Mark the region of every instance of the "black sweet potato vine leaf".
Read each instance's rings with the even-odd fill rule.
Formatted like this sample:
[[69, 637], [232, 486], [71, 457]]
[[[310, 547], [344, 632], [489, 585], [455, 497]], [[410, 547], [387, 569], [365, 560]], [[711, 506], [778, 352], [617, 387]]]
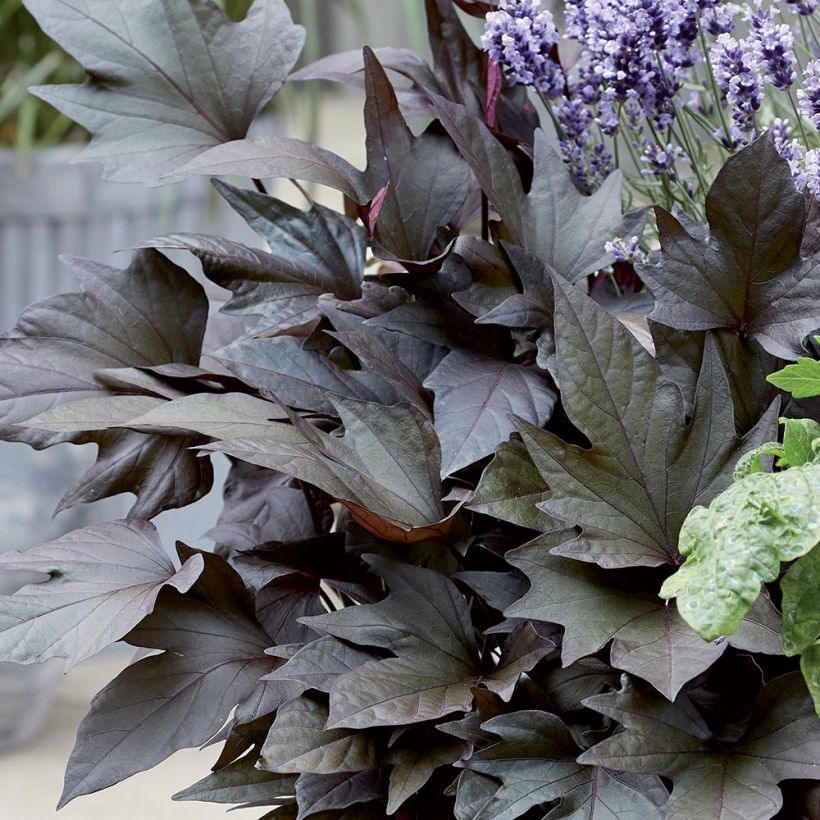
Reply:
[[[0, 388], [0, 430], [6, 440], [23, 441], [39, 449], [64, 441], [98, 444], [98, 462], [64, 498], [58, 509], [128, 491], [138, 496], [130, 515], [148, 519], [165, 509], [183, 506], [198, 499], [210, 489], [212, 477], [211, 465], [189, 452], [194, 440], [182, 438], [175, 440], [115, 428], [116, 424], [182, 392], [164, 380], [134, 370], [167, 364], [199, 365], [208, 307], [203, 289], [184, 270], [154, 250], [137, 252], [128, 268], [121, 270], [83, 259], [66, 259], [78, 279], [83, 291], [51, 297], [26, 308], [14, 329], [0, 339], [0, 366], [4, 372]], [[66, 413], [55, 433], [37, 426], [39, 422], [23, 423], [48, 411]], [[103, 404], [81, 404], [83, 400], [104, 399]]]
[[450, 713], [468, 710], [473, 698], [472, 689], [480, 683], [496, 693], [510, 696], [519, 675], [528, 670], [554, 646], [533, 634], [514, 658], [483, 674], [479, 647], [464, 599], [452, 582], [433, 571], [385, 561], [374, 556], [368, 559], [390, 586], [390, 594], [383, 602], [344, 609], [340, 612], [308, 618], [305, 622], [317, 630], [360, 646], [373, 646], [393, 652], [396, 657], [368, 662], [338, 677], [331, 688], [328, 728], [362, 728], [402, 725], [438, 719]]
[[201, 261], [206, 276], [218, 285], [231, 290], [233, 297], [222, 306], [223, 312], [240, 315], [250, 314], [260, 316], [254, 332], [271, 334], [306, 324], [319, 316], [318, 298], [323, 294], [331, 294], [348, 301], [359, 296], [365, 264], [366, 238], [364, 230], [352, 220], [316, 203], [306, 212], [273, 198], [241, 189], [216, 181], [215, 185], [222, 196], [268, 244], [268, 252], [220, 238], [197, 234], [176, 234], [154, 239], [147, 244], [160, 249], [179, 248], [189, 250]]
[[590, 450], [569, 444], [556, 435], [523, 422], [518, 424], [530, 456], [550, 489], [551, 497], [539, 505], [544, 511], [582, 529], [581, 536], [556, 549], [556, 553], [599, 563], [604, 567], [653, 566], [677, 561], [677, 534], [691, 506], [712, 498], [730, 482], [732, 465], [744, 453], [773, 436], [774, 414], [769, 414], [742, 441], [735, 433], [734, 414], [723, 368], [708, 346], [698, 382], [693, 418], [687, 425], [680, 390], [675, 384], [664, 380], [658, 363], [623, 325], [587, 297], [554, 279], [557, 373], [564, 407], [570, 420], [594, 443]]
[[660, 209], [656, 212], [662, 250], [655, 263], [642, 266], [639, 272], [657, 300], [652, 319], [685, 331], [727, 327], [756, 339], [771, 354], [792, 359], [801, 352], [802, 338], [820, 325], [817, 295], [820, 290], [820, 262], [815, 253], [804, 259], [801, 248], [807, 209], [805, 198], [795, 189], [787, 161], [778, 153], [768, 135], [726, 161], [705, 199], [709, 230], [706, 237], [692, 235], [676, 218]]
[[154, 612], [126, 636], [126, 640], [138, 646], [163, 651], [131, 664], [93, 699], [91, 710], [79, 728], [78, 739], [68, 765], [61, 806], [75, 798], [107, 787], [157, 764], [177, 750], [202, 745], [218, 730], [232, 709], [246, 699], [273, 662], [263, 653], [271, 640], [255, 619], [251, 601], [235, 572], [221, 559], [180, 546], [180, 557], [184, 560], [197, 556], [205, 565], [202, 573], [186, 596], [161, 591]]
[[601, 742], [583, 754], [579, 761], [624, 771], [661, 773], [673, 781], [673, 789], [665, 817], [699, 820], [724, 816], [773, 817], [783, 804], [777, 784], [786, 778], [815, 777], [820, 745], [811, 701], [799, 676], [791, 674], [776, 679], [763, 688], [742, 735], [734, 742], [727, 742], [713, 733], [684, 696], [672, 703], [626, 681], [621, 691], [596, 696], [587, 700], [587, 705], [621, 723], [625, 731]]
[[131, 519], [76, 530], [61, 538], [23, 553], [6, 553], [0, 557], [0, 567], [46, 573], [50, 576], [47, 581], [26, 586], [12, 596], [0, 598], [0, 652], [9, 660], [28, 663], [59, 657], [66, 659], [66, 668], [74, 666], [125, 635], [150, 614], [163, 587], [167, 585], [185, 593], [193, 586], [204, 567], [202, 555], [191, 555], [178, 570], [160, 547], [155, 527], [148, 522]]
[[244, 21], [234, 24], [213, 0], [169, 0], [135, 5], [127, 0], [26, 0], [26, 6], [47, 34], [81, 63], [91, 78], [83, 85], [41, 86], [34, 92], [90, 131], [94, 137], [81, 159], [104, 163], [107, 179], [155, 184], [213, 146], [244, 137], [255, 117], [278, 91], [301, 51], [305, 30], [293, 24], [284, 0], [256, 0]]

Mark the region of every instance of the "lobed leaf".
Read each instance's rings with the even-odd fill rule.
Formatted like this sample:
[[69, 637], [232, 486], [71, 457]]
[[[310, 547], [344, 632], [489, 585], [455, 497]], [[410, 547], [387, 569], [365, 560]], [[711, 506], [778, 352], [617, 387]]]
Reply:
[[[601, 650], [611, 640], [610, 661], [612, 665], [647, 680], [668, 698], [673, 699], [686, 683], [712, 666], [727, 648], [727, 642], [707, 643], [686, 622], [679, 612], [623, 575], [552, 555], [537, 540], [512, 552], [507, 561], [527, 575], [532, 585], [525, 596], [505, 609], [505, 616], [561, 624], [565, 628], [561, 653], [564, 667]], [[743, 628], [730, 642], [748, 650], [772, 654], [780, 654], [777, 613], [767, 598], [749, 616]]]
[[203, 558], [193, 554], [178, 570], [160, 545], [156, 530], [149, 522], [131, 519], [83, 528], [24, 552], [8, 552], [0, 555], [0, 567], [6, 570], [20, 570], [48, 574], [46, 581], [25, 586], [13, 595], [0, 597], [0, 653], [5, 661], [32, 663], [58, 657], [65, 659], [68, 669], [123, 637], [152, 612], [163, 587], [170, 586], [182, 593], [189, 591], [203, 570]]
[[589, 298], [555, 278], [557, 376], [564, 408], [571, 422], [593, 442], [592, 449], [583, 449], [523, 421], [517, 423], [528, 452], [552, 493], [540, 506], [546, 513], [583, 529], [581, 537], [556, 549], [556, 553], [613, 567], [675, 563], [677, 556], [677, 534], [692, 505], [713, 497], [730, 482], [734, 460], [771, 436], [768, 415], [742, 440], [735, 433], [734, 412], [722, 365], [711, 347], [707, 347], [700, 375], [693, 417], [687, 425], [679, 389], [663, 379], [658, 364], [627, 329]]
[[706, 198], [706, 213], [709, 224], [708, 237], [693, 233], [674, 217], [661, 209], [656, 210], [662, 252], [654, 264], [641, 265], [639, 272], [656, 299], [653, 320], [684, 330], [727, 328], [756, 339], [774, 356], [793, 358], [800, 353], [801, 339], [820, 325], [816, 295], [820, 278], [820, 261], [815, 254], [802, 259], [801, 244], [807, 210], [802, 194], [796, 190], [787, 161], [777, 151], [770, 137], [766, 134], [728, 159], [718, 174]]
[[447, 476], [492, 454], [516, 429], [511, 417], [515, 415], [539, 426], [545, 424], [552, 412], [557, 397], [544, 373], [534, 368], [497, 360], [456, 349], [448, 353], [423, 384], [435, 393], [434, 415], [436, 431], [442, 446], [442, 477]]
[[185, 596], [164, 590], [158, 598], [153, 612], [125, 637], [131, 644], [164, 651], [138, 661], [124, 670], [96, 696], [79, 729], [76, 744], [69, 760], [61, 806], [81, 795], [98, 791], [154, 766], [179, 749], [202, 745], [220, 728], [232, 710], [248, 696], [271, 665], [263, 651], [271, 641], [256, 620], [252, 606], [236, 573], [219, 557], [180, 547], [181, 558], [198, 557], [205, 565], [201, 575]]
[[25, 5], [45, 32], [83, 65], [90, 77], [84, 85], [37, 86], [35, 93], [92, 133], [92, 141], [80, 159], [104, 163], [106, 178], [117, 181], [156, 184], [213, 146], [245, 137], [253, 120], [278, 91], [301, 52], [305, 30], [293, 24], [284, 0], [255, 0], [243, 22], [233, 23], [213, 0], [169, 0], [135, 5], [127, 0], [26, 0]]
[[624, 771], [657, 773], [672, 779], [673, 789], [665, 816], [671, 820], [712, 820], [717, 817], [743, 817], [752, 820], [766, 820], [775, 816], [784, 801], [776, 784], [787, 778], [816, 778], [816, 762], [820, 754], [819, 723], [799, 675], [791, 674], [775, 679], [764, 687], [757, 701], [749, 724], [737, 742], [727, 743], [714, 736], [683, 695], [673, 705], [649, 689], [633, 685], [626, 678], [621, 691], [595, 696], [586, 700], [586, 705], [620, 723], [624, 729], [594, 746], [579, 757], [579, 762]]

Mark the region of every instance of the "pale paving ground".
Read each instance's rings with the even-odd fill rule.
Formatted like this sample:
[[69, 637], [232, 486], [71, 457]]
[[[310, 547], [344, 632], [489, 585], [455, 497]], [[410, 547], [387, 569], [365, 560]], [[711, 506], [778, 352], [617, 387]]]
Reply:
[[[108, 790], [78, 799], [56, 814], [55, 807], [61, 791], [64, 771], [80, 721], [87, 711], [91, 698], [129, 662], [133, 652], [127, 647], [114, 649], [73, 669], [62, 681], [47, 726], [28, 747], [0, 755], [0, 820], [207, 820], [229, 817], [254, 819], [260, 810], [226, 815], [226, 807], [200, 803], [172, 802], [169, 796], [205, 776], [216, 757], [217, 748], [181, 751], [156, 769], [135, 776]], [[360, 98], [354, 95], [330, 98], [322, 103], [319, 144], [336, 151], [359, 167], [364, 168], [364, 144]], [[191, 519], [197, 520], [197, 511], [188, 510], [187, 515], [165, 514], [161, 528], [165, 544], [172, 544], [176, 537], [190, 538]], [[305, 202], [288, 182], [271, 186], [274, 193], [300, 206]], [[340, 207], [340, 194], [316, 191], [317, 199], [334, 207]], [[198, 519], [196, 532], [206, 531], [212, 522]], [[299, 118], [295, 117], [290, 133], [299, 137]]]

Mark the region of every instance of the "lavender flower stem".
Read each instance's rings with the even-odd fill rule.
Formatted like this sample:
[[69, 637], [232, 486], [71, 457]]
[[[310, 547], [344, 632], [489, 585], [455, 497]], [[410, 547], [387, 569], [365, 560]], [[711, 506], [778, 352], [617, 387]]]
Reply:
[[567, 139], [557, 118], [554, 113], [550, 100], [545, 94], [539, 92], [538, 95], [551, 120], [556, 133], [561, 140]]
[[689, 117], [703, 129], [710, 139], [714, 141], [723, 151], [728, 153], [726, 148], [722, 141], [715, 137], [713, 126], [703, 117], [693, 110], [688, 106], [684, 106], [682, 109]]
[[799, 20], [804, 37], [808, 43], [808, 39], [806, 36], [805, 29], [806, 23], [811, 33], [811, 34], [814, 45], [818, 52], [820, 52], [820, 46], [814, 25], [813, 19], [813, 15], [806, 16], [804, 22], [804, 15], [800, 15]]
[[726, 119], [722, 101], [716, 83], [709, 50], [703, 30], [699, 19], [696, 19], [698, 34], [706, 65], [710, 84], [723, 131], [726, 138], [727, 145], [733, 144], [733, 139]]
[[788, 98], [796, 118], [803, 142], [804, 148], [809, 149], [809, 145], [807, 136], [803, 122], [803, 118], [798, 109], [796, 103], [792, 94], [791, 89], [786, 89]]
[[[680, 130], [681, 137], [680, 141], [686, 150], [689, 157], [692, 162], [692, 166], [698, 181], [699, 190], [705, 192], [707, 187], [704, 177], [703, 177], [692, 146], [687, 133], [686, 121], [681, 117], [678, 121]], [[676, 136], [672, 126], [670, 124], [670, 134]], [[694, 202], [696, 197], [690, 195], [690, 199]]]
[[618, 118], [620, 123], [619, 132], [622, 134], [636, 172], [640, 172], [640, 162], [634, 149], [633, 140], [633, 135], [623, 115], [623, 104], [621, 103], [618, 108]]

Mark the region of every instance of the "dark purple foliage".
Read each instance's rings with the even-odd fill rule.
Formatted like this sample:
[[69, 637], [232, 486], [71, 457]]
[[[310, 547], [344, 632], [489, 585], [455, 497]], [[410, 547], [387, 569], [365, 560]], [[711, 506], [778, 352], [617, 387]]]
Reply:
[[[67, 441], [99, 444], [99, 461], [61, 506], [127, 491], [137, 496], [130, 518], [76, 532], [0, 563], [48, 573], [48, 580], [0, 600], [0, 655], [23, 663], [61, 656], [69, 665], [122, 638], [143, 652], [94, 699], [69, 762], [62, 802], [106, 788], [186, 747], [219, 742], [222, 751], [211, 773], [174, 797], [253, 807], [264, 820], [456, 820], [815, 817], [820, 725], [795, 660], [783, 657], [777, 583], [765, 590], [734, 635], [706, 643], [658, 593], [679, 564], [678, 535], [686, 515], [727, 488], [738, 460], [774, 436], [780, 412], [810, 416], [813, 408], [781, 401], [767, 380], [820, 324], [817, 205], [793, 186], [793, 136], [784, 122], [753, 139], [760, 90], [750, 60], [764, 61], [788, 85], [789, 63], [780, 32], [754, 19], [757, 52], [723, 35], [715, 68], [746, 146], [725, 163], [705, 199], [706, 224], [657, 208], [655, 244], [643, 212], [622, 210], [622, 181], [599, 131], [642, 116], [667, 125], [697, 31], [692, 14], [711, 9], [717, 26], [725, 11], [657, 0], [568, 3], [568, 29], [600, 54], [573, 89], [565, 85], [552, 18], [533, 1], [425, 0], [433, 63], [398, 48], [329, 57], [297, 75], [345, 82], [363, 89], [368, 167], [361, 171], [331, 152], [295, 139], [247, 139], [248, 120], [283, 82], [302, 43], [282, 0], [257, 0], [246, 22], [231, 24], [210, 0], [85, 0], [86, 17], [66, 14], [67, 0], [26, 0], [46, 29], [84, 60], [94, 80], [46, 92], [94, 132], [88, 159], [102, 159], [112, 176], [151, 182], [192, 173], [304, 180], [340, 191], [339, 208], [294, 208], [262, 192], [216, 182], [217, 191], [265, 241], [265, 249], [199, 233], [146, 238], [125, 271], [72, 259], [82, 290], [33, 305], [0, 341], [0, 435], [40, 448]], [[233, 461], [212, 550], [161, 546], [148, 519], [210, 491], [212, 452]], [[204, 357], [203, 339], [214, 317], [200, 285], [161, 251], [187, 249], [227, 297], [236, 337]], [[638, 143], [647, 173], [671, 182], [685, 156], [646, 132]], [[550, 145], [520, 82], [551, 97], [562, 135]], [[504, 76], [466, 33], [458, 10], [490, 19], [484, 47], [507, 67]], [[429, 116], [423, 132], [410, 130], [411, 112]], [[595, 124], [587, 102], [614, 118]], [[282, 39], [257, 49], [260, 35]]]

